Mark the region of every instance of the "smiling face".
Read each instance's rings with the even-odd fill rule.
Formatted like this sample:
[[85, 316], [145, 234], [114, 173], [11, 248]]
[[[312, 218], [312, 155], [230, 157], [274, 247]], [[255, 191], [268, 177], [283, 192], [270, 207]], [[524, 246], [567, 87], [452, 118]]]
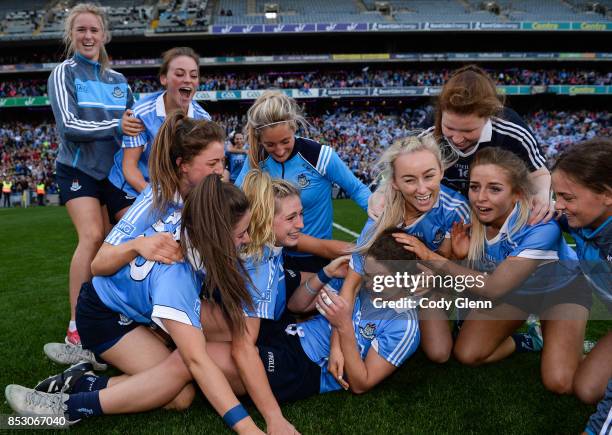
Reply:
[[463, 115], [447, 111], [443, 111], [441, 121], [442, 133], [452, 145], [462, 152], [468, 152], [478, 143], [483, 129], [487, 121], [487, 118], [480, 117], [474, 114], [469, 114]]
[[72, 25], [71, 36], [72, 43], [75, 51], [91, 61], [99, 61], [100, 51], [106, 37], [100, 18], [92, 13], [84, 12], [76, 16]]
[[164, 98], [166, 113], [179, 108], [187, 112], [190, 104], [199, 84], [199, 68], [194, 59], [188, 56], [179, 56], [169, 61], [167, 73], [160, 76], [160, 82], [166, 89], [166, 94]]
[[562, 170], [555, 170], [552, 174], [552, 186], [556, 196], [555, 209], [562, 212], [566, 216], [569, 226], [576, 228], [587, 227], [595, 229], [605, 222], [606, 219], [612, 215], [612, 192], [597, 193], [581, 184], [576, 182]]
[[233, 140], [233, 146], [236, 148], [242, 148], [244, 145], [244, 135], [241, 133], [235, 133]]
[[206, 175], [215, 174], [222, 175], [225, 162], [225, 157], [223, 144], [214, 140], [209, 144], [207, 148], [203, 150], [189, 162], [182, 162], [179, 166], [181, 172], [182, 178], [187, 185], [189, 190], [197, 185]]
[[420, 214], [426, 212], [432, 208], [436, 201], [440, 190], [440, 184], [443, 174], [440, 164], [434, 154], [426, 149], [413, 152], [401, 155], [393, 161], [394, 173], [392, 187], [401, 193], [404, 199], [407, 214]]
[[244, 245], [248, 244], [251, 240], [248, 232], [248, 228], [251, 220], [252, 214], [251, 210], [247, 210], [247, 211], [239, 220], [234, 226], [232, 233], [232, 239], [235, 246], [238, 251], [240, 251]]
[[304, 226], [303, 219], [303, 209], [299, 196], [293, 195], [279, 200], [275, 200], [275, 215], [273, 221], [273, 229], [275, 237], [275, 242], [276, 246], [291, 247], [297, 246], [299, 235]]
[[270, 127], [266, 127], [262, 129], [259, 140], [267, 153], [277, 162], [282, 163], [288, 159], [293, 150], [295, 142], [295, 132], [289, 122], [283, 122], [281, 123]]
[[470, 172], [469, 195], [470, 203], [478, 218], [481, 223], [499, 229], [511, 213], [516, 203], [519, 199], [519, 195], [514, 192], [508, 175], [505, 169], [493, 164], [484, 164], [473, 167]]

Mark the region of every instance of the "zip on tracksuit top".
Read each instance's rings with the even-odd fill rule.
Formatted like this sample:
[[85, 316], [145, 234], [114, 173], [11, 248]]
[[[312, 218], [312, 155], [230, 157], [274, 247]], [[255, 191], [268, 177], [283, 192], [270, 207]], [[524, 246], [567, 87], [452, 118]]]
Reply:
[[123, 75], [109, 68], [101, 72], [101, 65], [97, 62], [89, 60], [77, 53], [54, 68], [48, 80], [48, 93], [60, 138], [60, 145], [57, 162], [77, 169], [98, 180], [106, 178], [113, 163], [113, 157], [121, 142], [121, 118], [125, 110], [133, 105], [133, 96], [126, 79]]
[[[269, 174], [273, 178], [281, 178], [290, 182], [300, 189], [300, 195], [303, 207], [304, 225], [303, 233], [320, 239], [331, 239], [332, 233], [333, 210], [332, 203], [332, 184], [334, 183], [341, 187], [362, 209], [367, 210], [368, 200], [371, 193], [367, 186], [357, 179], [332, 148], [309, 139], [296, 137], [293, 151], [287, 160], [283, 163], [276, 162], [271, 156], [267, 156], [260, 164], [261, 169]], [[241, 172], [235, 183], [240, 188], [247, 173], [251, 168], [248, 159], [242, 168]], [[291, 255], [304, 256], [304, 254], [291, 252]]]

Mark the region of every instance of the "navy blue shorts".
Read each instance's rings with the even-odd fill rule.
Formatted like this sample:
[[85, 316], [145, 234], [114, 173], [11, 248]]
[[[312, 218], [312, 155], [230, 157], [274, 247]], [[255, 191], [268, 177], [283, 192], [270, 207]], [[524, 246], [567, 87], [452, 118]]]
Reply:
[[115, 218], [116, 213], [126, 208], [129, 208], [135, 201], [136, 197], [129, 194], [115, 186], [107, 177], [104, 184], [104, 195], [110, 220], [114, 224], [119, 221]]
[[592, 292], [589, 284], [581, 272], [575, 279], [565, 286], [557, 290], [545, 293], [532, 294], [528, 294], [512, 292], [495, 302], [496, 305], [503, 302], [514, 306], [527, 313], [539, 314], [556, 305], [563, 304], [576, 304], [584, 307], [590, 311], [592, 304]]
[[110, 310], [102, 301], [99, 297], [91, 282], [87, 282], [82, 285], [78, 299], [76, 309], [76, 322], [82, 345], [84, 349], [89, 349], [98, 357], [113, 346], [125, 335], [139, 326], [147, 326], [136, 322], [128, 318], [124, 315]]
[[314, 255], [300, 256], [292, 255], [288, 250], [284, 257], [284, 261], [285, 267], [297, 271], [316, 273], [330, 262], [330, 260]]
[[288, 324], [282, 320], [268, 325], [265, 336], [260, 333], [257, 343], [258, 350], [273, 394], [279, 403], [283, 403], [302, 399], [319, 394], [320, 388], [321, 369], [317, 364], [310, 360], [303, 350], [295, 324]]

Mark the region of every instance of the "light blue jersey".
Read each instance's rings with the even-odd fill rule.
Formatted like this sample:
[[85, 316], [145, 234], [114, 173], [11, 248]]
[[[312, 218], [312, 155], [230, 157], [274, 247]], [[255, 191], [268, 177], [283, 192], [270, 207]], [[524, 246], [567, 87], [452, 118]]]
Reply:
[[263, 258], [256, 262], [252, 257], [245, 260], [245, 268], [252, 282], [246, 281], [247, 287], [253, 303], [253, 309], [249, 308], [245, 305], [243, 309], [245, 313], [248, 317], [264, 319], [279, 320], [286, 306], [286, 296], [285, 277], [283, 265], [283, 252], [282, 248], [272, 248], [265, 246], [264, 251]]
[[[406, 233], [420, 238], [430, 250], [437, 251], [446, 238], [450, 238], [450, 233], [453, 223], [463, 220], [464, 223], [470, 223], [470, 211], [468, 203], [464, 197], [459, 193], [441, 184], [439, 194], [434, 206], [409, 226], [398, 225], [398, 229], [402, 230]], [[373, 228], [375, 221], [369, 218], [364, 227], [357, 242], [357, 246], [364, 245], [372, 235]], [[350, 267], [360, 275], [364, 275], [363, 266], [364, 260], [362, 254], [354, 253], [351, 258]]]
[[176, 241], [180, 239], [180, 234], [181, 214], [183, 206], [183, 200], [177, 192], [174, 200], [170, 205], [166, 212], [160, 215], [153, 207], [153, 194], [150, 186], [147, 186], [120, 220], [106, 237], [105, 242], [114, 245], [119, 245], [142, 235], [152, 227], [156, 232], [167, 232], [172, 233]]
[[[304, 138], [296, 137], [293, 151], [287, 160], [283, 163], [279, 163], [269, 156], [260, 163], [261, 168], [273, 178], [281, 178], [290, 182], [300, 189], [300, 195], [303, 208], [304, 222], [303, 233], [320, 239], [331, 239], [332, 233], [333, 210], [332, 203], [332, 184], [337, 184], [362, 208], [366, 211], [368, 199], [371, 193], [369, 189], [355, 177], [332, 148]], [[235, 184], [240, 187], [247, 173], [251, 168], [247, 159]], [[287, 252], [293, 256], [307, 256], [310, 254]]]
[[[160, 91], [147, 96], [139, 101], [134, 107], [134, 116], [143, 122], [145, 130], [134, 137], [125, 135], [124, 134], [121, 149], [114, 154], [114, 163], [108, 176], [109, 180], [118, 188], [130, 195], [134, 197], [138, 196], [138, 192], [126, 181], [122, 168], [123, 162], [123, 149], [140, 147], [144, 148], [137, 166], [147, 182], [149, 181], [148, 168], [148, 162], [152, 146], [156, 135], [166, 118], [166, 112], [163, 98], [166, 91]], [[210, 115], [196, 102], [192, 100], [188, 112], [188, 117], [195, 119], [200, 119], [211, 120]]]
[[550, 261], [544, 261], [530, 277], [514, 291], [518, 294], [526, 294], [543, 293], [557, 290], [565, 286], [575, 279], [579, 272], [576, 253], [568, 246], [563, 237], [559, 225], [553, 221], [531, 225], [526, 224], [519, 228], [515, 228], [520, 214], [520, 206], [518, 203], [504, 223], [497, 236], [490, 240], [485, 240], [485, 260], [481, 262], [479, 269], [490, 272], [508, 257], [515, 257]]
[[[188, 262], [181, 262], [170, 265], [149, 261], [139, 256], [111, 276], [105, 277], [97, 276], [93, 278], [92, 283], [98, 295], [104, 304], [113, 311], [123, 314], [128, 318], [139, 323], [149, 323], [153, 321], [165, 329], [160, 319], [171, 319], [201, 329], [200, 316], [200, 295], [203, 279], [202, 272], [196, 273]], [[153, 226], [144, 232], [146, 237], [157, 231]]]
[[243, 167], [248, 158], [248, 154], [244, 153], [233, 152], [226, 149], [225, 155], [227, 168], [230, 174], [230, 182], [235, 183], [240, 174]]
[[568, 232], [576, 242], [576, 251], [580, 262], [581, 268], [589, 282], [610, 311], [612, 312], [612, 217], [608, 217], [605, 222], [595, 229], [585, 228], [580, 228], [576, 229], [569, 227], [565, 218], [560, 219], [560, 224], [564, 230]]
[[[361, 292], [356, 300], [352, 318], [358, 349], [363, 361], [371, 349], [391, 364], [398, 367], [417, 350], [420, 340], [420, 334], [418, 322], [417, 311], [413, 309], [405, 310], [383, 309], [374, 307], [367, 292]], [[321, 315], [299, 324], [300, 330], [300, 340], [304, 351], [309, 358], [321, 367], [320, 393], [342, 389], [334, 377], [328, 372], [327, 366], [330, 350], [331, 328], [329, 322]]]

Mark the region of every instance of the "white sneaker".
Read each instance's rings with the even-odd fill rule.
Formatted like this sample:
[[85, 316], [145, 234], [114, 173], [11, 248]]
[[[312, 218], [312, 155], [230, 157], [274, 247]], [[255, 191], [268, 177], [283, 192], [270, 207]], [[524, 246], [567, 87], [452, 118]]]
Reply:
[[63, 343], [46, 343], [43, 349], [46, 356], [51, 360], [59, 364], [73, 365], [79, 362], [89, 362], [93, 365], [93, 369], [97, 371], [103, 371], [107, 369], [108, 365], [97, 361], [94, 354], [90, 351], [86, 350], [79, 346], [70, 345]]
[[72, 422], [68, 421], [67, 414], [67, 406], [65, 402], [69, 399], [69, 395], [63, 393], [51, 394], [37, 391], [18, 385], [13, 384], [7, 386], [5, 390], [5, 396], [10, 407], [20, 416], [41, 416], [50, 417], [47, 424], [52, 427], [65, 427], [69, 424], [77, 423], [77, 421]]

